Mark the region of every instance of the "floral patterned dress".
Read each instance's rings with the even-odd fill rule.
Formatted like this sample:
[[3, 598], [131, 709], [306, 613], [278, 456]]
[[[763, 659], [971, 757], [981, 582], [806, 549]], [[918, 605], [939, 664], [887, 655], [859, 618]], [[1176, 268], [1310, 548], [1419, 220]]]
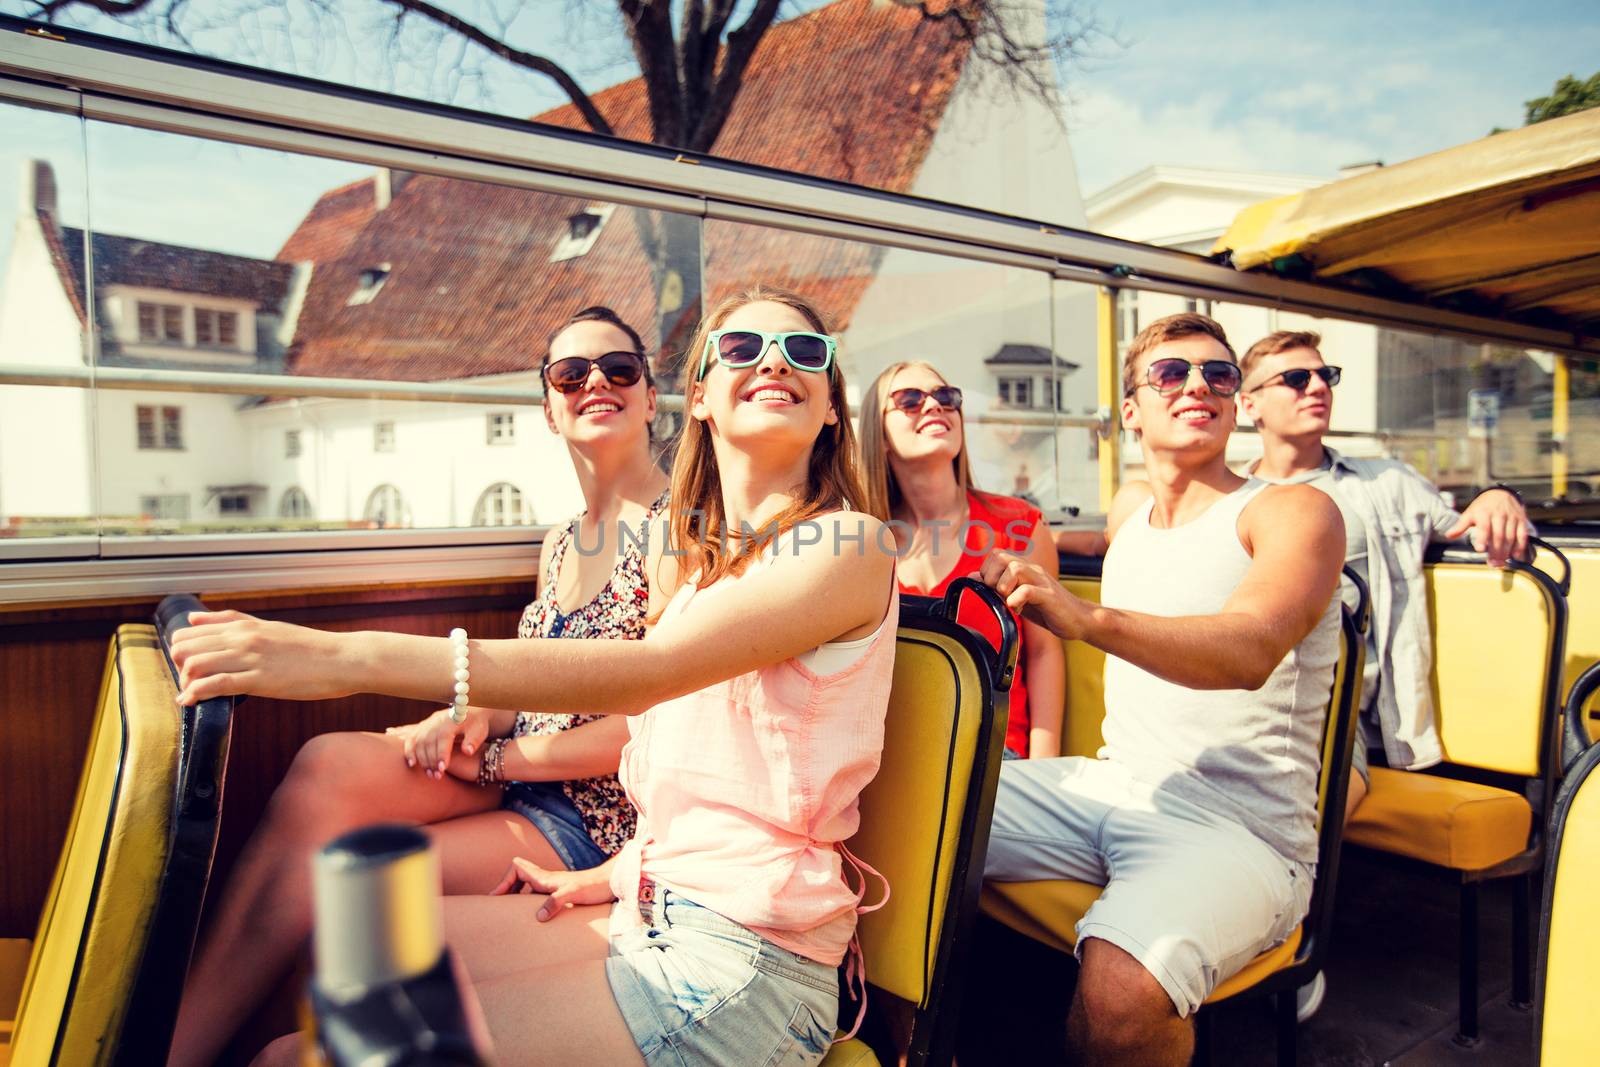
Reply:
[[[557, 534], [551, 550], [541, 595], [524, 610], [518, 629], [520, 638], [569, 638], [639, 640], [644, 636], [649, 593], [643, 550], [648, 524], [668, 503], [665, 492], [648, 508], [636, 540], [624, 537], [619, 560], [606, 585], [588, 602], [570, 612], [562, 612], [556, 601], [556, 582], [567, 548], [572, 544], [582, 512]], [[615, 854], [634, 834], [636, 813], [615, 774], [562, 782], [563, 791], [578, 811], [591, 839], [607, 856]], [[541, 713], [519, 712], [511, 736], [549, 735], [597, 720], [602, 716], [577, 713]], [[521, 787], [516, 782], [506, 788], [506, 801], [513, 800]]]

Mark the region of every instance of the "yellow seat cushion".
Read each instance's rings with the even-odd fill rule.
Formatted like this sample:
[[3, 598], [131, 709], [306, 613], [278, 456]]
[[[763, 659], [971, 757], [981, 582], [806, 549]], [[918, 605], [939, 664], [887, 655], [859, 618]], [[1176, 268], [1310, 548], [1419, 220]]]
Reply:
[[1522, 795], [1487, 785], [1385, 768], [1372, 768], [1370, 790], [1345, 828], [1345, 841], [1461, 871], [1480, 870], [1494, 866], [1525, 850], [1533, 818], [1530, 806]]
[[1019, 933], [1062, 952], [1073, 953], [1076, 940], [1076, 924], [1100, 895], [1103, 887], [1089, 883], [1065, 880], [1024, 882], [984, 882], [980, 898], [981, 911]]
[[831, 1046], [822, 1062], [821, 1067], [878, 1067], [879, 1061], [870, 1047], [858, 1038], [836, 1042]]
[[[1062, 952], [1073, 952], [1076, 940], [1075, 925], [1099, 896], [1103, 887], [1083, 882], [1055, 880], [1028, 882], [989, 882], [984, 885], [981, 898], [982, 911], [1014, 930]], [[1297, 926], [1283, 943], [1263, 952], [1238, 972], [1220, 984], [1207, 999], [1207, 1003], [1214, 1003], [1245, 991], [1292, 962], [1301, 943], [1303, 927]]]

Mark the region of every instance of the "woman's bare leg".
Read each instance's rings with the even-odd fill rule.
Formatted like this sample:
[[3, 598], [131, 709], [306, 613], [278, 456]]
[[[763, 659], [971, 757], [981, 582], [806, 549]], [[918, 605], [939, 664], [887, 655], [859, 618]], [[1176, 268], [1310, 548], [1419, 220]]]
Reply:
[[[500, 793], [451, 779], [433, 781], [405, 765], [399, 741], [382, 734], [340, 733], [314, 737], [301, 749], [223, 891], [216, 917], [190, 971], [175, 1031], [170, 1063], [179, 1067], [200, 1067], [213, 1061], [241, 1023], [281, 979], [310, 930], [310, 856], [337, 834], [379, 821], [436, 822], [497, 809]], [[474, 889], [481, 886], [483, 873], [475, 868], [463, 873]], [[494, 860], [502, 873], [510, 858], [502, 854]], [[554, 861], [553, 853], [540, 853], [539, 863]], [[529, 826], [530, 832], [547, 851], [549, 845]], [[447, 866], [460, 852], [446, 855]]]
[[[608, 950], [608, 906], [575, 907], [542, 924], [535, 917], [542, 895], [446, 897], [445, 903], [445, 937], [470, 979], [488, 1023], [497, 1064], [615, 1065], [641, 1064], [641, 1057], [612, 996], [603, 966]], [[298, 1061], [298, 1037], [291, 1035], [273, 1042], [255, 1061], [256, 1067], [288, 1067]]]

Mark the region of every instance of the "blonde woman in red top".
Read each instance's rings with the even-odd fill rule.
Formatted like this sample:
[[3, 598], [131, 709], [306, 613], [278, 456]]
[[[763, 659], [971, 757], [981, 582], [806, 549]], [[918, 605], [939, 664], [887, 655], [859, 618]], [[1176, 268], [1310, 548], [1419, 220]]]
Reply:
[[[981, 492], [973, 486], [964, 433], [961, 390], [952, 386], [927, 362], [898, 362], [885, 369], [863, 393], [860, 435], [868, 511], [889, 524], [902, 552], [897, 569], [901, 593], [942, 597], [953, 579], [974, 574], [995, 548], [1024, 555], [1051, 573], [1058, 571], [1055, 544], [1038, 508], [1020, 499]], [[1011, 758], [1046, 758], [1059, 756], [1065, 694], [1065, 655], [1060, 641], [1043, 628], [1016, 615], [1021, 645], [1011, 696], [1005, 755]], [[957, 618], [999, 645], [999, 630], [988, 612], [969, 602]]]
[[[492, 895], [446, 898], [446, 935], [474, 983], [502, 1064], [805, 1065], [820, 1063], [831, 1041], [838, 1014], [837, 965], [850, 947], [866, 880], [843, 846], [859, 825], [858, 793], [878, 770], [893, 664], [896, 600], [893, 543], [879, 521], [849, 506], [864, 498], [836, 350], [819, 313], [795, 294], [760, 288], [732, 296], [709, 311], [691, 348], [684, 386], [688, 417], [671, 476], [671, 546], [650, 591], [657, 622], [644, 640], [478, 640], [383, 633], [328, 633], [226, 613], [198, 613], [175, 647], [186, 702], [245, 691], [295, 699], [328, 699], [366, 690], [429, 700], [453, 692], [472, 705], [631, 716], [620, 776], [638, 810], [637, 834], [613, 861], [588, 871], [559, 871], [519, 858]], [[263, 1062], [293, 1063], [298, 1050], [292, 1037], [270, 1045]], [[486, 755], [481, 764], [492, 782], [498, 769]]]

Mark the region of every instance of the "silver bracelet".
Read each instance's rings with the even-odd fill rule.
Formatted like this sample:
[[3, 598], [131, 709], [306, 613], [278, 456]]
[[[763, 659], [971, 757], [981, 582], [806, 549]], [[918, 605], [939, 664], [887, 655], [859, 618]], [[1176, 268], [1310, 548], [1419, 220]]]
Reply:
[[454, 696], [450, 714], [453, 720], [458, 724], [464, 722], [469, 701], [469, 654], [468, 633], [462, 628], [458, 627], [450, 630], [449, 639], [452, 647], [454, 687]]

